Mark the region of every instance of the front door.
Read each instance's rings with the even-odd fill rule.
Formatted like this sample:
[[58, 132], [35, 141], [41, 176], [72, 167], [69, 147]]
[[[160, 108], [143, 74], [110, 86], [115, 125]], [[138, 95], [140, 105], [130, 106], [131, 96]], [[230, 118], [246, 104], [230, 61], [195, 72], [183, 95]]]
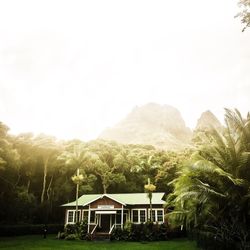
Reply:
[[101, 226], [100, 224], [101, 228], [101, 231], [104, 232], [109, 232], [110, 230], [110, 215], [108, 214], [102, 214], [101, 217]]

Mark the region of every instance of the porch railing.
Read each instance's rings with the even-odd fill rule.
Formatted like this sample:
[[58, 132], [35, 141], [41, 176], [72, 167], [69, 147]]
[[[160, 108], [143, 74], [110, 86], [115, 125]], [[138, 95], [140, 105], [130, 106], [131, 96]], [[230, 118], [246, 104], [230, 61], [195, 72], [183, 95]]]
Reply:
[[94, 234], [96, 229], [98, 225], [97, 223], [91, 232], [91, 236], [92, 235]]
[[110, 236], [112, 232], [116, 225], [117, 224], [113, 224], [109, 232], [109, 234]]

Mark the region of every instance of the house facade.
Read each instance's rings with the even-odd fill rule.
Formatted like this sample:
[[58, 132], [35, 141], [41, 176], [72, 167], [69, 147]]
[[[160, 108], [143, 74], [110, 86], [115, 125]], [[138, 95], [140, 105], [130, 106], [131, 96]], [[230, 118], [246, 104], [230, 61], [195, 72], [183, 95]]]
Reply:
[[[78, 220], [81, 221], [86, 220], [88, 224], [88, 233], [93, 234], [98, 228], [98, 232], [110, 234], [114, 228], [118, 227], [122, 228], [126, 222], [131, 222], [136, 224], [145, 223], [150, 217], [150, 210], [149, 199], [146, 193], [126, 193], [122, 194], [90, 194], [81, 196], [78, 200]], [[152, 198], [152, 222], [161, 224], [165, 222], [164, 215], [165, 214], [164, 205], [165, 201], [163, 199], [165, 193], [153, 193]], [[65, 224], [74, 224], [76, 220], [76, 201], [62, 205], [65, 209]]]

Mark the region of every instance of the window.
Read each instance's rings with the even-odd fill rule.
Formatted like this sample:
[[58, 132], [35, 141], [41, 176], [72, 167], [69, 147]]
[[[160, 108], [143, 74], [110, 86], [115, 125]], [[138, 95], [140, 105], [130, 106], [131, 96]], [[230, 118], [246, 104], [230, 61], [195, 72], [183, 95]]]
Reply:
[[[153, 209], [152, 212], [152, 221], [154, 222], [158, 222], [163, 223], [164, 221], [164, 216], [163, 218], [164, 214], [164, 210], [162, 209]], [[150, 209], [149, 211], [149, 217], [150, 215]]]
[[164, 221], [163, 218], [163, 210], [157, 210], [157, 221], [159, 222], [163, 222]]
[[67, 224], [74, 223], [74, 211], [68, 211], [67, 220]]
[[[119, 225], [122, 223], [122, 212], [121, 210], [117, 210], [117, 213], [115, 215], [115, 222], [118, 226]], [[125, 209], [127, 210], [123, 210], [123, 224], [125, 224], [128, 219], [128, 216], [129, 210]]]
[[88, 221], [88, 210], [82, 210], [82, 220], [84, 221]]
[[128, 210], [124, 210], [123, 219], [123, 224], [125, 224], [129, 219], [129, 211]]
[[135, 223], [142, 223], [146, 222], [146, 209], [133, 209], [132, 212], [132, 222]]
[[141, 223], [146, 221], [146, 210], [140, 210], [140, 221]]
[[[155, 212], [157, 211], [153, 210], [152, 211], [152, 221], [155, 222]], [[149, 215], [149, 220], [150, 218], [150, 212], [151, 214], [150, 208], [148, 211]]]
[[[78, 211], [78, 222], [81, 221], [81, 217], [80, 216], [81, 214], [79, 210]], [[74, 211], [74, 222], [76, 222], [76, 211]]]
[[117, 211], [116, 218], [116, 224], [121, 224], [121, 211]]
[[[74, 224], [76, 220], [76, 211], [74, 210], [68, 210], [67, 213], [67, 219], [66, 223], [69, 224]], [[78, 214], [78, 221], [81, 221], [81, 212], [79, 209]]]
[[133, 210], [132, 213], [133, 222], [136, 223], [140, 222], [139, 221], [138, 212], [138, 210]]
[[90, 223], [95, 223], [95, 211], [91, 211], [90, 214]]

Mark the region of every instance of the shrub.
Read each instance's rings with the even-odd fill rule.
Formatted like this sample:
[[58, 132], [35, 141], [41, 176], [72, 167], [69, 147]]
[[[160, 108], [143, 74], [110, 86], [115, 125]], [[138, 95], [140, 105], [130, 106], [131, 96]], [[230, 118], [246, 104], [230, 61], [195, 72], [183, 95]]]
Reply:
[[92, 240], [92, 235], [89, 233], [87, 233], [85, 237], [85, 240], [90, 241]]
[[117, 228], [113, 231], [111, 236], [111, 240], [122, 240], [129, 241], [127, 240], [134, 241], [147, 241], [162, 240], [166, 240], [168, 239], [167, 234], [168, 227], [164, 224], [158, 225], [159, 224], [154, 224], [151, 222], [146, 222], [148, 223], [140, 224], [131, 224], [131, 223], [127, 225], [125, 223], [124, 229]]
[[155, 228], [153, 222], [147, 222], [144, 224], [144, 228], [143, 233], [144, 234], [142, 239], [146, 240], [147, 241], [151, 241], [155, 240], [155, 236], [156, 236], [155, 232]]
[[58, 232], [57, 239], [65, 239], [66, 235], [64, 232]]
[[80, 223], [77, 227], [78, 235], [81, 240], [82, 240], [86, 239], [88, 228], [88, 224], [87, 220], [85, 220], [81, 222]]
[[168, 235], [167, 231], [168, 231], [166, 224], [161, 224], [159, 227], [157, 224], [158, 228], [157, 233], [158, 239], [156, 240], [161, 240], [163, 241], [168, 239]]
[[130, 233], [132, 229], [132, 222], [128, 221], [124, 224], [124, 230], [128, 231]]
[[74, 234], [77, 233], [77, 225], [75, 224], [69, 224], [65, 225], [64, 231], [66, 235]]
[[74, 224], [67, 224], [64, 229], [64, 231], [66, 238], [65, 238], [66, 240], [67, 236], [72, 235], [74, 234], [76, 237], [82, 240], [85, 240], [87, 235], [88, 225], [87, 221], [85, 219], [84, 221]]
[[123, 238], [123, 233], [124, 233], [122, 229], [120, 228], [115, 228], [112, 233], [111, 236], [111, 238], [109, 239], [118, 241], [123, 240], [124, 236]]
[[76, 240], [77, 238], [76, 234], [70, 234], [66, 236], [65, 239], [66, 240]]

